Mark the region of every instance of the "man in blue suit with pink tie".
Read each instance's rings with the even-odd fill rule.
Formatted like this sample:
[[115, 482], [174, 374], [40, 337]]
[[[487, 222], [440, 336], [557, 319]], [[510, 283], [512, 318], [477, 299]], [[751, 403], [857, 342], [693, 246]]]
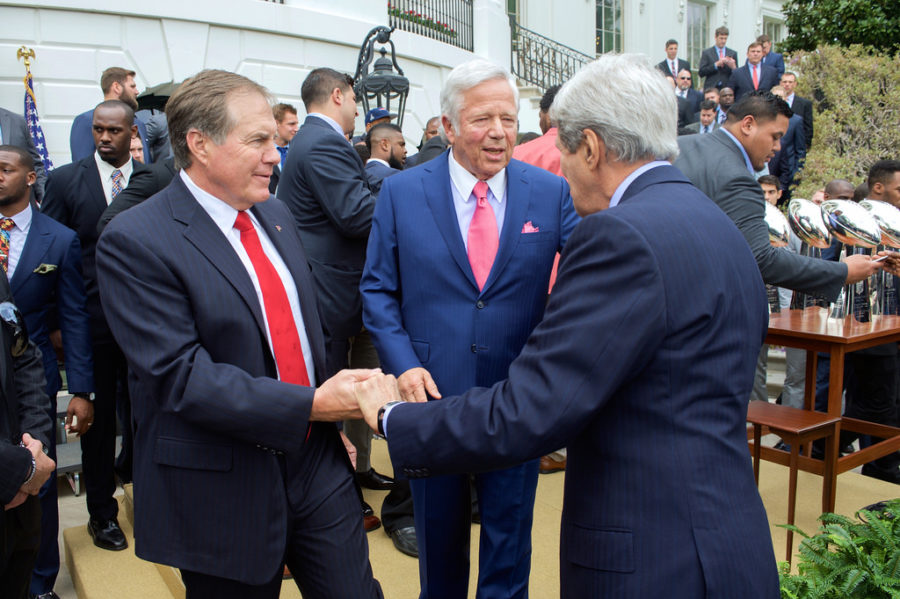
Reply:
[[[581, 221], [569, 237], [561, 256], [558, 277], [544, 317], [508, 370], [508, 380], [429, 403], [405, 403], [388, 377], [356, 384], [364, 419], [387, 438], [395, 473], [416, 482], [472, 469], [483, 473], [535, 458], [563, 445], [569, 448], [560, 538], [560, 596], [566, 599], [671, 597], [677, 599], [777, 599], [779, 583], [765, 510], [755, 485], [747, 450], [745, 418], [758, 353], [768, 325], [764, 286], [751, 251], [735, 224], [669, 162], [677, 154], [675, 98], [661, 76], [639, 55], [604, 55], [571, 78], [557, 94], [550, 115], [557, 123], [561, 162]], [[435, 298], [443, 297], [444, 285], [433, 285]], [[372, 389], [380, 389], [383, 397], [373, 400]], [[404, 175], [388, 179], [387, 188]]]
[[[548, 282], [556, 251], [563, 247], [577, 220], [564, 179], [511, 158], [518, 124], [516, 87], [505, 69], [483, 60], [473, 60], [452, 70], [441, 93], [442, 121], [452, 149], [422, 166], [385, 179], [375, 209], [362, 282], [364, 324], [372, 336], [384, 369], [398, 376], [401, 392], [407, 399], [419, 401], [462, 392], [472, 386], [487, 386], [506, 377], [508, 367], [543, 314]], [[538, 469], [536, 455], [495, 471], [475, 475], [482, 527], [477, 596], [485, 598], [527, 597], [531, 547], [531, 525]], [[412, 481], [422, 598], [467, 596], [469, 566], [470, 496], [468, 474]]]

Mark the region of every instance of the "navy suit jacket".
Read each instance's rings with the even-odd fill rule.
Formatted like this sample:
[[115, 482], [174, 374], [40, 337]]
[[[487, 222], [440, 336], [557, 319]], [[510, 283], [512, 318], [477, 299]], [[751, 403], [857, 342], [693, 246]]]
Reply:
[[24, 117], [0, 107], [0, 143], [17, 146], [27, 150], [34, 161], [34, 168], [37, 178], [34, 187], [34, 198], [38, 202], [42, 202], [47, 175], [44, 169], [43, 159], [35, 146], [27, 127]]
[[508, 367], [543, 314], [549, 278], [556, 252], [563, 247], [577, 220], [565, 180], [544, 170], [513, 159], [507, 167], [506, 211], [497, 254], [483, 290], [479, 292], [466, 252], [453, 203], [448, 165], [449, 153], [385, 180], [377, 203], [365, 269], [360, 287], [364, 300], [364, 321], [377, 349], [384, 370], [398, 375], [415, 366], [428, 369], [442, 394], [458, 393], [475, 385], [489, 385], [506, 376]]
[[762, 58], [761, 63], [765, 65], [773, 67], [777, 72], [780, 81], [781, 76], [785, 73], [785, 66], [782, 54], [775, 52], [770, 52]]
[[377, 161], [368, 161], [365, 166], [365, 172], [369, 182], [370, 187], [373, 193], [377, 195], [382, 187], [382, 181], [386, 178], [402, 171], [385, 165]]
[[745, 65], [733, 71], [728, 84], [733, 90], [735, 95], [735, 102], [739, 101], [743, 97], [756, 89], [765, 91], [769, 90], [780, 82], [780, 78], [774, 68], [766, 65], [760, 65], [758, 88], [754, 88], [751, 74], [748, 64]]
[[804, 133], [804, 125], [802, 117], [795, 114], [790, 118], [788, 128], [785, 134], [780, 140], [780, 149], [770, 160], [768, 164], [770, 174], [778, 177], [782, 185], [782, 189], [788, 189], [793, 180], [796, 173], [802, 165], [806, 156], [806, 145]]
[[396, 405], [386, 418], [386, 433], [395, 472], [416, 477], [471, 470], [484, 471], [519, 463], [567, 445], [568, 458], [560, 544], [561, 597], [655, 597], [662, 588], [673, 598], [724, 597], [735, 599], [779, 598], [779, 584], [767, 519], [747, 453], [745, 417], [757, 356], [768, 326], [765, 292], [754, 258], [734, 224], [674, 168], [664, 165], [639, 176], [628, 188], [619, 206], [584, 218], [570, 237], [562, 254], [557, 281], [543, 319], [510, 367], [507, 381], [437, 401]]
[[[93, 108], [76, 116], [73, 121], [70, 133], [70, 145], [71, 161], [75, 162], [93, 155], [95, 151], [95, 144], [92, 131]], [[138, 133], [142, 141], [145, 163], [149, 164], [153, 162], [153, 158], [150, 148], [149, 136], [144, 123], [139, 117], [135, 116], [135, 123], [138, 128]]]
[[[82, 267], [93, 343], [107, 343], [112, 341], [100, 301], [95, 265], [95, 253], [98, 234], [97, 224], [108, 207], [93, 154], [82, 160], [54, 169], [48, 179], [44, 201], [40, 207], [43, 213], [76, 232], [81, 246]], [[132, 178], [145, 177], [149, 167], [133, 160]]]
[[[671, 73], [668, 59], [664, 59], [655, 66], [665, 76], [672, 76], [673, 78], [677, 78], [677, 73], [683, 70], [691, 71], [691, 67], [690, 62], [676, 57], [677, 67], [676, 73]], [[693, 86], [693, 78], [692, 80], [692, 88]]]
[[[134, 455], [136, 555], [148, 560], [252, 584], [270, 581], [283, 558], [288, 534], [289, 496], [299, 503], [311, 492], [300, 485], [314, 476], [314, 487], [329, 489], [349, 482], [350, 464], [333, 424], [308, 422], [315, 388], [278, 382], [275, 359], [268, 345], [262, 310], [251, 279], [232, 246], [187, 189], [179, 176], [165, 190], [114, 218], [104, 230], [97, 248], [97, 271], [111, 328], [127, 359], [135, 425]], [[295, 279], [318, 382], [324, 381], [324, 343], [306, 256], [286, 206], [272, 197], [251, 209]], [[315, 429], [308, 442], [304, 441], [309, 423]]]
[[54, 398], [61, 387], [61, 380], [55, 352], [49, 339], [48, 317], [57, 322], [62, 335], [68, 390], [72, 392], [94, 392], [91, 334], [90, 334], [81, 263], [80, 245], [75, 232], [34, 209], [29, 232], [10, 284], [16, 303], [24, 317], [30, 337], [41, 351], [47, 384], [46, 391], [49, 397]]
[[308, 116], [292, 141], [278, 185], [278, 197], [290, 208], [309, 259], [316, 282], [322, 320], [330, 338], [345, 339], [357, 335], [362, 327], [359, 287], [376, 196], [370, 189], [362, 161], [349, 142], [320, 117]]
[[794, 114], [799, 115], [804, 120], [804, 136], [807, 150], [811, 145], [813, 134], [813, 106], [810, 100], [795, 95], [791, 107]]

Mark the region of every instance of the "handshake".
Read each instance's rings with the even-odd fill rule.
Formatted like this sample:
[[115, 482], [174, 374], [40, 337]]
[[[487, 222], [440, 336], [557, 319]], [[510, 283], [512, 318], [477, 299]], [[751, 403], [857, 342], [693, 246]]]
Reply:
[[24, 433], [20, 444], [23, 448], [28, 449], [32, 457], [34, 468], [28, 480], [24, 482], [10, 502], [4, 506], [4, 510], [9, 510], [19, 506], [31, 495], [37, 496], [42, 486], [52, 474], [56, 466], [55, 462], [43, 452], [43, 446], [40, 440], [33, 439], [30, 434]]
[[396, 378], [392, 375], [386, 375], [379, 369], [370, 369], [342, 370], [326, 381], [316, 389], [310, 416], [310, 421], [338, 421], [363, 418], [373, 431], [378, 431], [377, 417], [379, 409], [386, 404], [393, 401], [424, 402], [428, 397], [441, 398], [440, 393], [429, 372], [425, 368], [417, 367], [408, 370]]

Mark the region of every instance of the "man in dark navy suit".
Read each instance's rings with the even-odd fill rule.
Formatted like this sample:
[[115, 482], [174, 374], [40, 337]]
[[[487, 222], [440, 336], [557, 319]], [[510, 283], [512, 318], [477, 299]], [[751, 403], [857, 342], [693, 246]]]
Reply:
[[772, 42], [770, 37], [766, 34], [762, 34], [758, 36], [756, 41], [762, 44], [763, 56], [760, 63], [775, 68], [778, 74], [779, 80], [785, 72], [785, 66], [782, 54], [772, 51]]
[[304, 598], [373, 598], [383, 596], [370, 568], [350, 461], [333, 421], [361, 417], [352, 394], [354, 380], [382, 374], [375, 370], [344, 371], [329, 379], [326, 375], [324, 341], [306, 255], [287, 207], [268, 193], [269, 178], [280, 157], [274, 143], [275, 126], [268, 91], [245, 77], [224, 71], [204, 71], [182, 83], [166, 104], [171, 140], [179, 173], [165, 190], [116, 216], [103, 231], [97, 250], [97, 271], [110, 325], [128, 360], [135, 419], [135, 538], [138, 557], [180, 568], [188, 597], [276, 598], [280, 591], [283, 567], [287, 563]]
[[406, 160], [406, 144], [400, 127], [390, 123], [383, 123], [373, 127], [366, 136], [366, 145], [370, 150], [370, 157], [366, 164], [366, 174], [372, 191], [377, 195], [380, 190], [384, 178], [400, 172], [404, 167]]
[[[606, 55], [582, 69], [559, 91], [550, 114], [558, 125], [562, 164], [581, 220], [563, 250], [557, 282], [543, 318], [509, 368], [508, 379], [456, 396], [423, 403], [388, 403], [402, 395], [389, 377], [357, 384], [366, 421], [386, 435], [395, 470], [418, 481], [468, 469], [490, 471], [541, 455], [562, 445], [569, 446], [560, 546], [561, 597], [654, 597], [662, 588], [673, 598], [777, 599], [779, 583], [767, 519], [747, 455], [745, 417], [756, 357], [768, 327], [765, 292], [752, 254], [736, 226], [668, 162], [677, 152], [674, 101], [670, 88], [639, 55]], [[385, 191], [406, 178], [405, 174], [389, 179]], [[373, 402], [371, 391], [381, 388], [383, 396]], [[424, 350], [412, 341], [417, 356]]]
[[776, 70], [772, 67], [761, 63], [763, 52], [761, 43], [754, 41], [748, 47], [746, 64], [740, 68], [733, 71], [727, 85], [734, 90], [735, 101], [739, 101], [745, 96], [754, 91], [768, 91], [774, 86], [778, 84], [780, 79]]
[[[62, 382], [47, 322], [57, 323], [64, 351], [68, 390], [73, 395], [67, 409], [67, 428], [79, 435], [88, 432], [93, 420], [91, 397], [93, 382], [91, 341], [81, 267], [80, 245], [74, 232], [32, 208], [29, 190], [36, 180], [32, 158], [24, 149], [13, 146], [0, 146], [0, 170], [9, 174], [0, 185], [0, 238], [7, 242], [6, 255], [0, 254], [17, 304], [23, 315], [30, 336], [41, 351], [49, 401], [47, 407], [48, 417], [55, 422], [57, 411], [56, 397]], [[30, 585], [30, 593], [38, 599], [51, 598], [59, 567], [57, 485], [54, 475], [41, 489], [41, 545]], [[48, 448], [50, 457], [56, 461], [56, 435], [50, 435]]]

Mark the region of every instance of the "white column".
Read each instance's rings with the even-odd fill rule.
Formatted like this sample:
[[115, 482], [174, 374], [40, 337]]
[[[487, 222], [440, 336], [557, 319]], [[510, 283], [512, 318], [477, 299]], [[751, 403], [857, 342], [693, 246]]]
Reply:
[[510, 52], [511, 38], [508, 18], [503, 0], [474, 0], [473, 7], [473, 50], [474, 54], [502, 65], [510, 69]]

